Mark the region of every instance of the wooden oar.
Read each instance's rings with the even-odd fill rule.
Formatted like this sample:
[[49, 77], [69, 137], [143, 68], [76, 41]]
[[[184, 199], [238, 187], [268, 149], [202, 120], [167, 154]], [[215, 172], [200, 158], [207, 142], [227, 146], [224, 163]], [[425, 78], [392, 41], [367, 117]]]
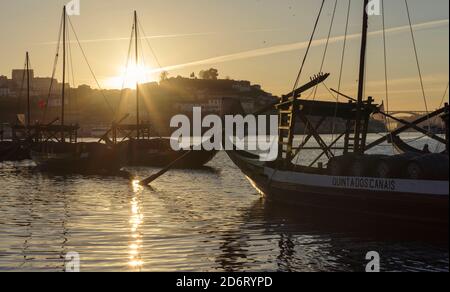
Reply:
[[189, 151], [185, 153], [181, 156], [172, 162], [162, 170], [146, 179], [141, 181], [140, 184], [140, 185], [145, 186], [147, 186], [154, 181], [163, 175], [170, 170], [177, 164], [183, 160], [191, 154], [194, 150], [189, 150]]
[[[140, 185], [147, 186], [170, 170], [178, 163], [184, 159], [191, 154], [194, 150], [190, 150], [171, 163], [163, 169], [157, 173], [145, 179], [140, 182]], [[279, 101], [277, 101], [253, 113], [253, 115], [258, 115], [268, 111], [278, 104], [279, 104]]]
[[[299, 97], [302, 93], [312, 88], [325, 81], [331, 74], [320, 74], [313, 77], [310, 82], [302, 86], [285, 96], [283, 97], [292, 96], [294, 100]], [[174, 166], [179, 162], [184, 159], [191, 154], [194, 150], [190, 150], [173, 162], [156, 174], [140, 182], [141, 185], [148, 185], [155, 180], [167, 172]], [[280, 105], [280, 101], [278, 101], [268, 105], [261, 109], [251, 114], [252, 115], [259, 115], [272, 109], [278, 105]]]

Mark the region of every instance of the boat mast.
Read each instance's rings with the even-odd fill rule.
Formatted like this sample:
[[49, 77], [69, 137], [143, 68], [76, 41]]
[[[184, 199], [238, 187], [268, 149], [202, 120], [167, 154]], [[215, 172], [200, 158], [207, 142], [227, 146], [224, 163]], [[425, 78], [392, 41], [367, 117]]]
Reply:
[[445, 124], [445, 132], [446, 148], [447, 154], [449, 151], [449, 105], [447, 102], [445, 105], [445, 113], [443, 117], [442, 118]]
[[[138, 141], [140, 138], [140, 115], [139, 94], [139, 83], [138, 76], [135, 76], [136, 80], [136, 118], [137, 136]], [[137, 13], [138, 12], [134, 11], [134, 19], [135, 39], [135, 62], [136, 70], [135, 75], [136, 73], [137, 75], [139, 58], [138, 53], [138, 28]]]
[[26, 52], [26, 63], [27, 81], [27, 111], [26, 124], [27, 128], [30, 127], [31, 121], [30, 99], [30, 77], [29, 58], [29, 54], [30, 53]]
[[362, 132], [362, 112], [364, 104], [363, 98], [364, 98], [365, 71], [366, 59], [367, 40], [368, 28], [368, 14], [367, 9], [369, 4], [369, 0], [364, 0], [363, 11], [363, 15], [362, 38], [361, 43], [360, 62], [359, 77], [358, 92], [357, 105], [355, 130], [355, 134], [354, 153], [362, 154], [364, 151], [364, 145], [361, 145], [363, 140], [361, 136], [366, 134]]
[[66, 56], [66, 6], [64, 6], [63, 11], [63, 34], [62, 32], [63, 38], [63, 63], [62, 84], [62, 97], [61, 118], [61, 134], [62, 142], [65, 142], [65, 135], [64, 131], [65, 119], [65, 86]]

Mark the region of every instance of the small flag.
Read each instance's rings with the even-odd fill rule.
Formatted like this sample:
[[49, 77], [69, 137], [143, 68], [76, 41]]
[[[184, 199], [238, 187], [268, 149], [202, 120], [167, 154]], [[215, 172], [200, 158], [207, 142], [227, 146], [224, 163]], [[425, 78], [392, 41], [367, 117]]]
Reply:
[[46, 105], [46, 101], [44, 99], [40, 99], [42, 100], [39, 100], [38, 105], [41, 110], [45, 109], [47, 104]]

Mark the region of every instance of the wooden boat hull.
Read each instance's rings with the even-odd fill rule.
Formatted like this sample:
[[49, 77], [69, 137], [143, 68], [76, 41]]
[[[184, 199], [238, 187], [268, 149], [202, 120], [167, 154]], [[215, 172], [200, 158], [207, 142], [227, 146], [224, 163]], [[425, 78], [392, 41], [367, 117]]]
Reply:
[[[389, 138], [389, 142], [393, 144], [397, 152], [403, 154], [407, 153], [411, 153], [421, 155], [429, 154], [432, 152], [428, 151], [422, 150], [415, 148], [411, 146], [405, 142], [398, 136], [394, 136]], [[447, 154], [448, 156], [448, 152], [446, 150], [442, 152], [440, 153], [442, 154]]]
[[422, 181], [350, 177], [334, 177], [326, 175], [322, 175], [277, 171], [266, 166], [257, 160], [248, 158], [233, 152], [227, 152], [233, 161], [244, 173], [256, 189], [266, 196], [269, 200], [315, 208], [326, 209], [347, 213], [354, 213], [399, 220], [426, 224], [432, 226], [448, 226], [449, 210], [449, 196], [448, 181]]
[[5, 161], [21, 161], [23, 160], [30, 159], [29, 151], [19, 143], [17, 143], [10, 141], [3, 141], [1, 142], [0, 143], [0, 162]]
[[[172, 150], [169, 139], [153, 139], [149, 140], [131, 140], [123, 142], [118, 145], [127, 158], [127, 165], [132, 166], [163, 167], [166, 166], [187, 152], [186, 150], [176, 151]], [[217, 153], [216, 151], [195, 151], [185, 159], [179, 162], [174, 168], [183, 169], [195, 169], [203, 167], [215, 157]]]
[[48, 171], [63, 172], [88, 173], [97, 174], [119, 172], [123, 166], [124, 160], [119, 151], [113, 147], [98, 143], [78, 143], [74, 144], [68, 143], [44, 143], [34, 147], [31, 151], [31, 157], [40, 169]]

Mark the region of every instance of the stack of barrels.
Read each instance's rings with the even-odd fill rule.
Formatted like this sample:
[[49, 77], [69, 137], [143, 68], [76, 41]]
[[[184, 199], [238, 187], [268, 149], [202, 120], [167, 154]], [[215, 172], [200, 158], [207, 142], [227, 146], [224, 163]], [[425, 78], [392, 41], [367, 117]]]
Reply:
[[383, 155], [358, 155], [352, 154], [336, 157], [331, 159], [328, 165], [328, 171], [331, 176], [336, 176], [370, 177], [383, 178], [404, 179], [423, 180], [449, 180], [449, 158], [447, 154], [423, 154], [407, 153], [405, 154], [391, 156]]

